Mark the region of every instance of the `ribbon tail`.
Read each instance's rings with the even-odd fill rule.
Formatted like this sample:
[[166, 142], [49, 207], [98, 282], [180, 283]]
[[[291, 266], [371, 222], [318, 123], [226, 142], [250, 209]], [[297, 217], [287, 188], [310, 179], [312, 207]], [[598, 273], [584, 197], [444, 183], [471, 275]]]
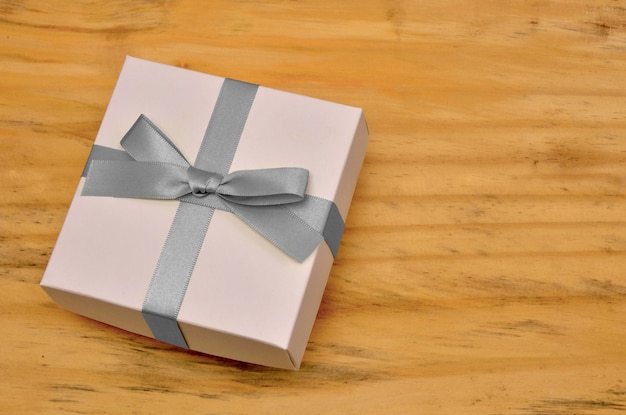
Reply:
[[287, 210], [321, 234], [326, 243], [330, 249], [335, 258], [337, 255], [341, 239], [345, 228], [345, 224], [343, 219], [336, 204], [329, 200], [314, 196], [306, 195], [301, 202], [283, 205]]
[[324, 239], [322, 233], [316, 230], [300, 218], [290, 212], [282, 205], [258, 207], [240, 205], [229, 203], [229, 207], [233, 213], [273, 244], [298, 262], [302, 262], [311, 255]]
[[282, 205], [260, 206], [241, 205], [230, 201], [214, 194], [200, 199], [189, 194], [178, 199], [182, 202], [200, 205], [233, 213], [261, 235], [288, 255], [300, 262], [304, 261], [317, 247], [324, 240], [335, 258], [336, 257], [345, 226], [344, 221], [335, 203], [322, 198], [306, 195], [301, 202]]

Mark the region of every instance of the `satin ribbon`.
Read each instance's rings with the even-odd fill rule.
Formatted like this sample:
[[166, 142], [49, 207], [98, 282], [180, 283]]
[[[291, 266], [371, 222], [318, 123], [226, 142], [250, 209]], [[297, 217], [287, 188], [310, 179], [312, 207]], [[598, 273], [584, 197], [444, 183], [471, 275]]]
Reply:
[[182, 347], [189, 347], [177, 323], [177, 317], [201, 247], [215, 208], [231, 212], [292, 258], [302, 263], [324, 240], [335, 257], [344, 228], [344, 223], [336, 205], [332, 201], [305, 194], [308, 172], [298, 168], [281, 168], [228, 172], [258, 87], [254, 85], [225, 79], [195, 162], [192, 166], [168, 137], [142, 114], [122, 140], [121, 144], [125, 151], [94, 145], [83, 174], [86, 178], [82, 196], [167, 199], [178, 199], [180, 203], [161, 253], [144, 302], [142, 313], [155, 338]]
[[[333, 208], [331, 202], [305, 194], [309, 171], [299, 168], [277, 168], [235, 171], [224, 176], [193, 167], [169, 138], [145, 116], [141, 115], [120, 143], [129, 157], [111, 156], [111, 149], [101, 150], [110, 154], [92, 157], [86, 172], [86, 179], [82, 192], [82, 196], [89, 196], [173, 200], [223, 210], [234, 214], [288, 255], [300, 262], [307, 258], [325, 238], [322, 223], [326, 224]], [[343, 228], [335, 226], [335, 236], [326, 241], [336, 240]], [[336, 244], [332, 243], [331, 250], [336, 253]]]

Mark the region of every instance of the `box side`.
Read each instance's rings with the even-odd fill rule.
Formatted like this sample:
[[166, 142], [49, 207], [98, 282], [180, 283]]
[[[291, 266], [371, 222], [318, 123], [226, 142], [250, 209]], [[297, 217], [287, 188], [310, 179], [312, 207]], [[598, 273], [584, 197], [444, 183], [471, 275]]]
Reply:
[[296, 370], [297, 366], [292, 361], [288, 350], [284, 347], [265, 343], [257, 339], [242, 336], [236, 334], [219, 331], [182, 322], [178, 322], [181, 330], [188, 342], [191, 349], [212, 355], [260, 365], [292, 370]]
[[311, 273], [304, 295], [302, 296], [300, 309], [292, 327], [292, 330], [287, 348], [296, 368], [300, 367], [317, 315], [325, 289], [328, 279], [333, 260], [332, 255], [329, 250], [324, 249], [318, 253], [321, 257], [316, 261]]
[[[195, 340], [190, 345], [190, 349], [217, 356], [256, 364], [292, 370], [297, 368], [292, 361], [288, 351], [280, 346], [265, 344], [254, 339], [244, 338], [239, 336], [181, 323], [181, 329], [186, 337]], [[90, 297], [49, 286], [44, 283], [40, 285], [53, 301], [66, 310], [130, 332], [153, 338], [153, 336], [145, 322], [141, 313], [135, 310]]]
[[58, 305], [67, 310], [98, 321], [135, 333], [149, 337], [153, 337], [140, 311], [77, 293], [58, 288], [47, 284], [45, 280], [40, 284], [44, 290]]
[[342, 214], [344, 221], [347, 220], [348, 211], [350, 206], [365, 157], [368, 141], [369, 134], [363, 110], [359, 109], [356, 115], [356, 126], [348, 155], [345, 161], [338, 188], [334, 199]]
[[[294, 326], [288, 348], [294, 362], [299, 369], [323, 296], [330, 272], [330, 266], [325, 265], [333, 262], [333, 257], [325, 259], [321, 257], [312, 270], [307, 289], [302, 301], [301, 308]], [[364, 158], [368, 139], [368, 132], [365, 119], [361, 110], [359, 120], [356, 126], [352, 143], [341, 177], [336, 198], [337, 202], [345, 207], [346, 214], [353, 195]], [[329, 254], [325, 249], [321, 254]]]

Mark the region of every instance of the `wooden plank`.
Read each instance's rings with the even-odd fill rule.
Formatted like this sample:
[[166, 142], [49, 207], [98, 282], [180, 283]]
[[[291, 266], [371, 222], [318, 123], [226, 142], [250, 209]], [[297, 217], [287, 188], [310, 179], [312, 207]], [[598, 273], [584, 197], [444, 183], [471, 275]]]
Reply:
[[[626, 86], [626, 3], [620, 0], [576, 1], [443, 0], [438, 2], [394, 1], [147, 1], [125, 2], [10, 0], [0, 3], [0, 309], [3, 339], [0, 343], [0, 413], [280, 413], [314, 414], [325, 413], [609, 414], [626, 411], [626, 325]], [[180, 350], [60, 310], [38, 286], [126, 54], [365, 108], [372, 136], [343, 239], [300, 372], [265, 368]]]

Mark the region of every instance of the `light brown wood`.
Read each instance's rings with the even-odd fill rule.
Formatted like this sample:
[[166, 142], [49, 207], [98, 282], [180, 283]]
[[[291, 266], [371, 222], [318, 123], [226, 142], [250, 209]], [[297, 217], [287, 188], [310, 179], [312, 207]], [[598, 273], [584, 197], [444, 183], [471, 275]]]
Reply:
[[[0, 2], [0, 347], [0, 413], [32, 413], [375, 414], [384, 413], [515, 414], [606, 414], [626, 411], [626, 2], [619, 0], [490, 1], [464, 0], [416, 1], [388, 0], [332, 1], [4, 1]], [[54, 305], [38, 285], [126, 54], [365, 108], [372, 136], [342, 243], [300, 372], [264, 368], [179, 350], [69, 313]]]

